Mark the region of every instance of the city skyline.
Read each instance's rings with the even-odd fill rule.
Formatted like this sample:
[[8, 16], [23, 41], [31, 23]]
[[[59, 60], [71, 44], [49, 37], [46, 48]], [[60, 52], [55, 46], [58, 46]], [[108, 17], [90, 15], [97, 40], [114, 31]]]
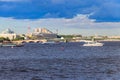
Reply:
[[27, 33], [27, 28], [30, 27], [31, 27], [31, 31], [32, 30], [39, 27], [42, 28], [46, 28], [54, 32], [55, 33], [57, 29], [59, 34], [73, 34], [92, 35], [96, 34], [101, 35], [120, 35], [120, 14], [120, 9], [119, 11], [120, 5], [119, 7], [120, 1], [118, 0], [96, 0], [98, 1], [92, 0], [49, 0], [0, 0], [0, 24], [0, 31], [1, 33], [4, 29], [9, 28], [13, 29], [16, 33]]

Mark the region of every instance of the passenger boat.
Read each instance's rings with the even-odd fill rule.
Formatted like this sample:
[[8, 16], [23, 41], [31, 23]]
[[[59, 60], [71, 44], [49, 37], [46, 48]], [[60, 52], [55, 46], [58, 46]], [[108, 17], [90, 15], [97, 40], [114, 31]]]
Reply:
[[42, 44], [58, 44], [60, 42], [52, 41], [48, 41], [46, 42], [42, 42]]
[[18, 43], [20, 44], [16, 43], [8, 42], [2, 42], [4, 43], [0, 43], [0, 46], [3, 47], [20, 47], [24, 45], [23, 43]]
[[91, 41], [84, 41], [86, 42], [82, 45], [85, 46], [103, 46], [104, 44], [99, 42]]

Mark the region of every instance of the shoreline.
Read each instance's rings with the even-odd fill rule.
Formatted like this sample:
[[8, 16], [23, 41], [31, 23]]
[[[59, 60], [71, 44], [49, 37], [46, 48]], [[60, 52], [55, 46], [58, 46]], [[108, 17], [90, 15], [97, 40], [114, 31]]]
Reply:
[[100, 42], [120, 42], [120, 40], [97, 40]]

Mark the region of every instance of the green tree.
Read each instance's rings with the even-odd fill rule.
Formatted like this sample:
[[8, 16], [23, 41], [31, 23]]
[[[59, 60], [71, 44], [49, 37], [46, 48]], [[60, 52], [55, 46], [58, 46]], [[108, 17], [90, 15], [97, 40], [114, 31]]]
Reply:
[[24, 40], [24, 37], [19, 37], [21, 36], [17, 37], [14, 39], [13, 38], [14, 41], [19, 40]]
[[6, 41], [10, 41], [11, 40], [7, 37], [8, 38], [0, 37], [0, 42]]

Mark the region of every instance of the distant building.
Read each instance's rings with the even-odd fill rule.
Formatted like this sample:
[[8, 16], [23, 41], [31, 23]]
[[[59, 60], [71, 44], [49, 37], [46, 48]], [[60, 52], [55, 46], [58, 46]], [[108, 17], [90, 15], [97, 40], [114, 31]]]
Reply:
[[56, 34], [49, 30], [45, 28], [37, 28], [33, 30], [35, 31], [31, 34], [34, 36], [35, 36], [40, 39], [41, 38], [57, 38], [57, 34]]
[[35, 30], [34, 28], [34, 33], [38, 34], [37, 33], [39, 34], [42, 33], [50, 34], [52, 34], [54, 33], [49, 30], [45, 28], [36, 28]]
[[109, 37], [107, 38], [116, 39], [120, 38], [120, 36], [108, 36]]
[[0, 36], [0, 37], [9, 38], [11, 40], [15, 39], [17, 35], [14, 33], [15, 32], [10, 29], [7, 29], [1, 33]]

